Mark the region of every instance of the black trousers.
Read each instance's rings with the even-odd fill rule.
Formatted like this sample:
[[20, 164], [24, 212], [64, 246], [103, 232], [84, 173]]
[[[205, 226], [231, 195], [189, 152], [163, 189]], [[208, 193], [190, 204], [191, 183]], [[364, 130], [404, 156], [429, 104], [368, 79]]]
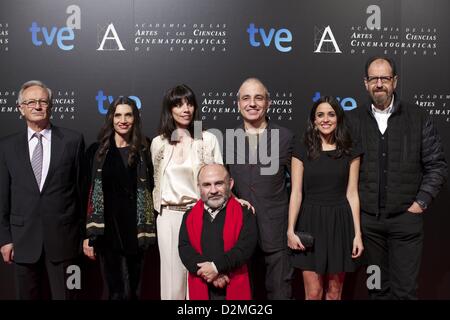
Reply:
[[226, 289], [224, 288], [216, 288], [211, 284], [209, 285], [208, 286], [209, 300], [226, 300]]
[[71, 265], [76, 265], [77, 260], [71, 260], [55, 263], [50, 261], [46, 256], [44, 250], [43, 251], [40, 258], [36, 263], [15, 263], [16, 287], [16, 295], [18, 300], [37, 300], [48, 299], [48, 289], [46, 293], [46, 288], [50, 287], [51, 298], [54, 300], [72, 300], [76, 298], [77, 289], [70, 289], [67, 283], [67, 279], [72, 273], [66, 274], [67, 267]]
[[98, 252], [102, 274], [108, 293], [108, 300], [137, 300], [140, 296], [140, 284], [143, 262], [143, 253], [133, 254], [124, 254], [111, 250], [106, 249]]
[[266, 267], [265, 284], [267, 292], [267, 299], [272, 300], [287, 300], [292, 299], [292, 281], [294, 270], [289, 261], [288, 248], [282, 250], [270, 253], [264, 252], [264, 258]]
[[417, 299], [417, 282], [422, 255], [423, 239], [423, 214], [417, 214], [406, 212], [390, 217], [383, 215], [378, 217], [362, 212], [361, 217], [361, 224], [365, 249], [364, 253], [367, 264], [380, 267], [381, 285], [379, 288], [369, 288], [369, 295], [371, 299]]

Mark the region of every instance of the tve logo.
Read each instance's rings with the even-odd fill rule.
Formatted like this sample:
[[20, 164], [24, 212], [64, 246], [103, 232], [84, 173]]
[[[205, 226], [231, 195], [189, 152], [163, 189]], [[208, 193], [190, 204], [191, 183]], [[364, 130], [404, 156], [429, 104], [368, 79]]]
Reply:
[[289, 30], [284, 28], [277, 30], [272, 28], [267, 31], [263, 28], [257, 28], [254, 23], [250, 23], [247, 33], [249, 34], [249, 41], [251, 46], [255, 47], [259, 47], [262, 43], [258, 40], [261, 39], [265, 47], [269, 47], [273, 41], [277, 50], [281, 52], [288, 52], [292, 50], [292, 46], [287, 44], [290, 44], [292, 40], [292, 34]]
[[[344, 111], [349, 111], [355, 109], [357, 106], [356, 100], [355, 99], [351, 97], [347, 97], [342, 99], [340, 97], [336, 97], [337, 100], [339, 101], [340, 105]], [[315, 102], [322, 96], [318, 90], [313, 97], [312, 99], [314, 103]]]
[[[98, 110], [100, 114], [106, 114], [108, 110], [108, 106], [114, 101], [114, 97], [109, 95], [110, 96], [105, 96], [103, 90], [99, 90], [98, 93], [95, 98], [97, 102]], [[142, 108], [141, 107], [141, 100], [136, 96], [129, 96], [129, 98], [134, 100], [138, 109]], [[104, 102], [108, 101], [107, 105], [105, 108]]]
[[29, 30], [31, 33], [31, 38], [33, 45], [38, 46], [42, 46], [45, 41], [47, 46], [52, 46], [56, 38], [56, 43], [61, 50], [72, 50], [74, 47], [74, 45], [70, 43], [75, 39], [74, 29], [81, 29], [81, 11], [79, 7], [75, 5], [70, 5], [72, 6], [67, 7], [66, 13], [70, 14], [67, 19], [66, 24], [67, 26], [59, 28], [55, 26], [48, 28], [44, 26], [39, 26], [37, 22], [33, 21]]

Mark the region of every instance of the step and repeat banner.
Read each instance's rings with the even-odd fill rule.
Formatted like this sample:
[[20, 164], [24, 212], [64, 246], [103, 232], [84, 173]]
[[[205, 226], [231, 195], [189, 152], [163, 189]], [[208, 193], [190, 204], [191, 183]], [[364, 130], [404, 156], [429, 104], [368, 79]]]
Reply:
[[[296, 0], [263, 1], [176, 0], [1, 0], [0, 5], [0, 137], [22, 130], [25, 124], [17, 107], [18, 92], [22, 83], [35, 78], [47, 84], [54, 92], [52, 123], [82, 132], [88, 144], [93, 142], [103, 122], [107, 107], [114, 97], [125, 95], [134, 98], [142, 114], [144, 131], [150, 138], [156, 135], [163, 95], [167, 89], [181, 83], [188, 85], [196, 92], [204, 127], [222, 129], [233, 128], [241, 121], [236, 102], [236, 93], [242, 81], [249, 76], [260, 78], [269, 89], [272, 101], [269, 113], [270, 119], [300, 134], [304, 128], [312, 102], [321, 95], [333, 95], [339, 98], [342, 108], [352, 111], [368, 100], [363, 82], [365, 61], [372, 55], [388, 55], [397, 62], [399, 76], [398, 93], [401, 98], [415, 103], [434, 119], [444, 142], [447, 159], [450, 159], [450, 4], [448, 0], [406, 0], [402, 1], [356, 0], [335, 1], [331, 0], [302, 1]], [[450, 194], [446, 186], [425, 216], [425, 244], [419, 284], [419, 297], [425, 299], [450, 299], [450, 257], [443, 248], [450, 242]], [[0, 264], [0, 299], [14, 298], [13, 267]], [[365, 298], [365, 270], [350, 277], [345, 289], [346, 297], [352, 299]], [[158, 274], [154, 271], [152, 283], [159, 285]]]

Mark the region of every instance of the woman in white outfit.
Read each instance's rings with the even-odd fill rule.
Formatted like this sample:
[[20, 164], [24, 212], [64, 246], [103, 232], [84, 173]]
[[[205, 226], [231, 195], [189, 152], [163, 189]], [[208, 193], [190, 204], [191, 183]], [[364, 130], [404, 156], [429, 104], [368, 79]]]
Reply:
[[213, 162], [222, 164], [222, 157], [218, 141], [214, 135], [206, 131], [198, 133], [198, 137], [194, 135], [194, 120], [196, 119], [198, 107], [194, 93], [187, 85], [179, 85], [168, 90], [164, 98], [159, 129], [159, 135], [152, 140], [151, 151], [154, 168], [154, 178], [155, 186], [153, 192], [154, 208], [158, 212], [157, 221], [157, 236], [161, 263], [160, 267], [161, 295], [161, 300], [180, 300], [187, 299], [187, 271], [180, 259], [178, 251], [178, 236], [184, 213], [195, 204], [199, 197], [197, 186], [197, 173], [202, 165]]

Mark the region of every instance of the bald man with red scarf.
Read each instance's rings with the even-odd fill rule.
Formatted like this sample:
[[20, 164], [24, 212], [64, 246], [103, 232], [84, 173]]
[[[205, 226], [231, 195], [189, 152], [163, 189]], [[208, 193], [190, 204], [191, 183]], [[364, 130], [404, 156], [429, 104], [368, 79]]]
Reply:
[[198, 185], [200, 190], [201, 198], [191, 210], [186, 212], [180, 231], [179, 250], [181, 260], [189, 271], [188, 283], [189, 295], [189, 300], [248, 300], [252, 299], [247, 263], [253, 253], [257, 243], [257, 230], [255, 218], [247, 208], [241, 206], [231, 194], [231, 189], [233, 185], [233, 181], [223, 165], [215, 164], [210, 164], [203, 167], [199, 173]]

